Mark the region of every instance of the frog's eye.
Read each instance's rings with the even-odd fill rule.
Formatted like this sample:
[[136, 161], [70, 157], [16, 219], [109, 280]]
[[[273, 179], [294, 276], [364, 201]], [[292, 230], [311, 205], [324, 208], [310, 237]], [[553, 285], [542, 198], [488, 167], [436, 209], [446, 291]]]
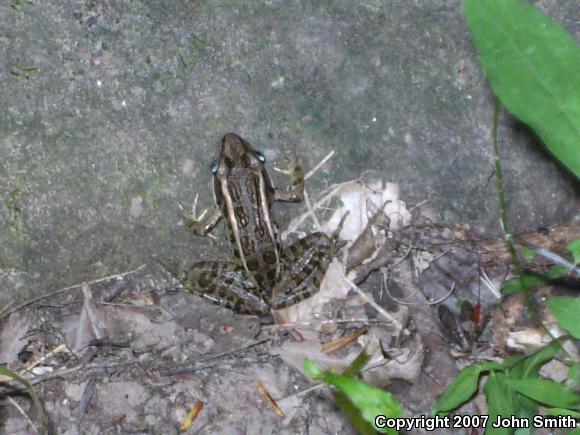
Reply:
[[217, 158], [213, 160], [211, 166], [211, 170], [212, 174], [216, 174], [218, 167], [218, 160]]
[[264, 154], [258, 151], [255, 151], [255, 154], [259, 161], [263, 163], [265, 163], [266, 160]]

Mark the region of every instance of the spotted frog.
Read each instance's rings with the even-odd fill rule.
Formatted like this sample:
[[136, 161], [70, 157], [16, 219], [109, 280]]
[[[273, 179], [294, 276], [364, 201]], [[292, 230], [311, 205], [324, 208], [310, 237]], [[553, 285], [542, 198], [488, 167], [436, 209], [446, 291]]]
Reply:
[[284, 190], [276, 189], [265, 167], [265, 156], [236, 134], [228, 133], [222, 139], [216, 157], [211, 166], [214, 182], [215, 210], [197, 217], [195, 211], [183, 219], [187, 230], [194, 235], [207, 236], [216, 226], [221, 219], [225, 220], [233, 257], [232, 261], [205, 261], [194, 263], [189, 269], [182, 272], [179, 277], [186, 289], [218, 305], [224, 306], [242, 314], [265, 315], [272, 309], [281, 309], [295, 304], [318, 292], [321, 281], [331, 261], [345, 243], [338, 238], [339, 228], [331, 237], [321, 232], [312, 233], [282, 249], [278, 231], [272, 213], [272, 206], [275, 201], [300, 202], [304, 195], [304, 175], [302, 169], [291, 159], [285, 172], [292, 180], [291, 186]]

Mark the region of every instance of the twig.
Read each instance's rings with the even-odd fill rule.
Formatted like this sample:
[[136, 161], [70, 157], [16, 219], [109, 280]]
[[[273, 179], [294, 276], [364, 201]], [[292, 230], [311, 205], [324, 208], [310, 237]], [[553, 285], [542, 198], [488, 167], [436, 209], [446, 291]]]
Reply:
[[326, 386], [326, 384], [324, 383], [319, 383], [312, 386], [310, 387], [286, 397], [279, 399], [278, 398], [278, 403], [280, 403], [292, 398], [297, 397], [299, 397], [307, 394], [311, 392], [322, 388]]
[[111, 275], [106, 277], [97, 279], [84, 283], [77, 284], [57, 290], [22, 303], [11, 309], [0, 314], [0, 320], [17, 311], [25, 307], [35, 303], [42, 300], [52, 297], [83, 286], [84, 284], [91, 285], [106, 281], [117, 278], [121, 278], [130, 274], [136, 273], [142, 269], [147, 265], [143, 264], [135, 269], [130, 271], [118, 274]]
[[18, 412], [22, 415], [32, 428], [35, 433], [39, 432], [37, 427], [34, 424], [30, 418], [22, 408], [12, 397], [8, 396], [7, 397], [8, 401], [16, 408]]
[[119, 295], [124, 291], [126, 287], [125, 283], [121, 278], [117, 278], [117, 281], [110, 290], [108, 290], [106, 295], [102, 298], [102, 302], [105, 303], [110, 303]]
[[338, 324], [353, 323], [374, 324], [384, 324], [388, 322], [365, 318], [351, 318], [349, 319], [332, 319], [316, 320], [309, 322], [291, 322], [268, 325], [262, 327], [263, 330], [272, 330], [293, 328], [300, 327], [311, 326], [315, 326], [327, 324]]
[[299, 216], [291, 221], [287, 228], [283, 233], [282, 238], [284, 238], [289, 234], [295, 231], [311, 214], [315, 210], [322, 208], [326, 202], [330, 201], [342, 188], [350, 184], [357, 183], [360, 181], [358, 180], [351, 180], [346, 182], [337, 184], [330, 187], [327, 191], [322, 193], [323, 196], [314, 203], [311, 210], [307, 210], [307, 212]]
[[386, 279], [386, 275], [383, 275], [383, 284], [388, 296], [395, 302], [400, 305], [407, 306], [430, 306], [439, 304], [443, 302], [450, 297], [455, 290], [456, 286], [456, 282], [454, 281], [449, 291], [442, 297], [434, 301], [430, 301], [426, 300], [425, 302], [417, 302], [419, 303], [405, 301], [396, 297], [392, 295], [389, 289]]
[[214, 361], [214, 360], [204, 363], [200, 363], [190, 366], [186, 366], [174, 369], [160, 370], [159, 372], [160, 376], [170, 376], [188, 373], [192, 373], [208, 369], [225, 365], [238, 365], [242, 363], [260, 363], [265, 362], [272, 357], [269, 355], [259, 357], [242, 359], [236, 358], [225, 359]]
[[400, 322], [392, 316], [385, 310], [381, 307], [371, 298], [355, 284], [346, 277], [344, 279], [351, 287], [356, 292], [370, 305], [380, 314], [387, 320], [395, 325], [397, 329], [402, 329], [402, 326]]
[[83, 391], [79, 405], [77, 411], [77, 418], [80, 424], [87, 410], [95, 391], [96, 377], [91, 377], [88, 381]]
[[576, 274], [580, 274], [580, 268], [577, 267], [577, 265], [573, 264], [555, 253], [543, 248], [540, 247], [536, 248], [532, 248], [535, 253], [539, 255], [552, 261], [557, 264], [560, 264], [568, 268], [568, 274], [575, 272]]
[[255, 382], [258, 389], [258, 390], [274, 411], [279, 417], [285, 417], [285, 415], [281, 408], [280, 408], [278, 404], [272, 397], [260, 380], [256, 379]]
[[195, 361], [198, 362], [209, 361], [215, 359], [221, 358], [225, 356], [232, 355], [240, 352], [257, 346], [272, 340], [270, 338], [266, 338], [251, 343], [233, 350], [224, 352], [220, 354], [214, 355], [210, 355], [206, 357], [203, 357]]
[[311, 170], [304, 176], [304, 180], [308, 179], [316, 172], [331, 158], [332, 158], [335, 152], [333, 149], [329, 154], [325, 157]]
[[493, 283], [487, 274], [483, 267], [481, 269], [480, 267], [481, 274], [480, 279], [484, 284], [497, 299], [501, 299], [501, 293]]
[[233, 355], [237, 353], [251, 348], [267, 342], [271, 340], [270, 338], [265, 338], [236, 349], [215, 355], [211, 355], [198, 359], [192, 364], [173, 369], [161, 370], [160, 373], [161, 376], [168, 376], [185, 373], [189, 373], [214, 367], [216, 366], [232, 364], [241, 361], [238, 359], [233, 358], [213, 363], [211, 362], [227, 356]]
[[52, 351], [45, 355], [41, 358], [34, 362], [22, 371], [21, 374], [24, 374], [30, 371], [35, 367], [50, 358], [57, 353], [64, 352], [68, 352], [69, 350], [65, 344], [61, 344], [54, 349]]
[[317, 217], [316, 216], [315, 211], [312, 207], [312, 205], [310, 201], [309, 196], [306, 190], [304, 190], [304, 196], [305, 204], [313, 221], [314, 221], [315, 228], [319, 231], [321, 230], [321, 226], [319, 221]]

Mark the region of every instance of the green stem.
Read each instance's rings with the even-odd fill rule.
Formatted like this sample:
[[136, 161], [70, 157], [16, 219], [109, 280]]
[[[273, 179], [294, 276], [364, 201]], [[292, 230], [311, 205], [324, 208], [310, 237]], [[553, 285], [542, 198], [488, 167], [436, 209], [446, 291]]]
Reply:
[[498, 129], [500, 108], [501, 108], [499, 99], [495, 96], [492, 137], [494, 149], [494, 154], [496, 178], [496, 185], [499, 197], [500, 207], [500, 225], [505, 242], [509, 252], [524, 295], [525, 302], [528, 309], [533, 320], [542, 323], [540, 316], [535, 306], [532, 302], [529, 295], [529, 288], [526, 283], [523, 274], [523, 270], [513, 242], [512, 234], [508, 230], [508, 219], [506, 195], [498, 141]]

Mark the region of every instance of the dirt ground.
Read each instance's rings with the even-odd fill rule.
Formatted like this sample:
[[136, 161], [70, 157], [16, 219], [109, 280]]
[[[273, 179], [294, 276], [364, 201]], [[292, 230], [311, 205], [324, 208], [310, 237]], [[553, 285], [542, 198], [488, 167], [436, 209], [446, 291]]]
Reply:
[[[524, 313], [522, 298], [504, 298], [501, 304], [493, 292], [494, 286], [511, 273], [502, 243], [482, 239], [473, 228], [436, 225], [416, 212], [409, 216], [409, 223], [396, 230], [366, 222], [357, 238], [372, 230], [372, 249], [364, 250], [348, 275], [334, 273], [355, 257], [353, 247], [330, 268], [319, 293], [310, 300], [265, 318], [238, 315], [185, 291], [154, 261], [122, 274], [65, 288], [24, 304], [5, 308], [1, 314], [0, 362], [30, 380], [48, 417], [50, 433], [68, 434], [271, 433], [331, 434], [355, 432], [332, 400], [329, 389], [309, 379], [301, 367], [306, 356], [324, 368], [342, 371], [364, 349], [372, 356], [361, 377], [368, 382], [392, 392], [403, 405], [405, 417], [427, 415], [440, 394], [463, 366], [484, 360], [500, 360], [516, 352], [506, 338], [512, 332], [532, 327], [523, 321], [515, 324], [516, 307]], [[0, 432], [8, 434], [33, 434], [40, 418], [20, 383], [1, 383]], [[458, 341], [436, 307], [444, 303], [451, 314], [460, 299], [482, 305], [485, 319], [485, 330], [468, 344]], [[459, 413], [482, 415], [488, 412], [482, 395], [460, 408]], [[580, 225], [573, 223], [566, 229], [568, 237], [578, 237]], [[557, 233], [533, 233], [525, 237], [557, 239]], [[481, 282], [482, 264], [489, 282], [487, 287]], [[195, 409], [199, 412], [188, 425], [188, 415]], [[554, 367], [550, 376], [563, 368]], [[504, 316], [510, 303], [510, 316]]]

